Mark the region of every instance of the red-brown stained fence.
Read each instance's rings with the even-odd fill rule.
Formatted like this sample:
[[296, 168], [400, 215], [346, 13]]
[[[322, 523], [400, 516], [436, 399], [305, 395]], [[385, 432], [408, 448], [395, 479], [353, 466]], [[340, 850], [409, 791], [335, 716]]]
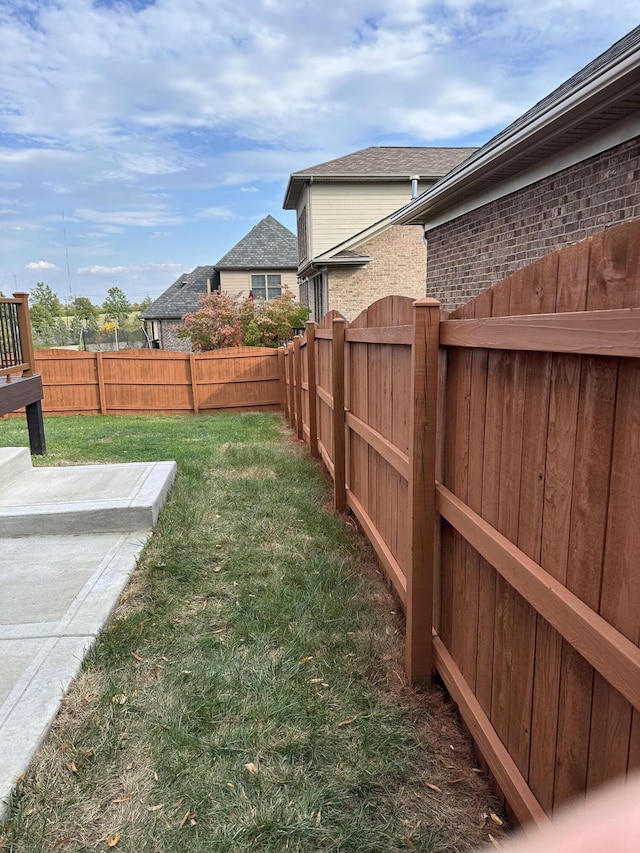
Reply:
[[132, 350], [104, 353], [89, 353], [66, 350], [38, 350], [35, 356], [36, 369], [42, 376], [44, 391], [43, 410], [45, 414], [68, 415], [72, 414], [193, 413], [233, 409], [264, 410], [280, 408], [281, 404], [278, 354], [276, 349], [242, 347], [194, 355], [158, 350]]
[[[432, 658], [492, 772], [520, 822], [544, 825], [558, 805], [610, 778], [640, 767], [640, 294], [640, 221], [611, 229], [522, 270], [440, 323], [420, 321], [421, 311], [432, 317], [433, 307], [416, 305], [412, 317], [406, 301], [381, 300], [345, 329], [344, 383], [345, 487], [347, 504], [359, 519], [405, 605], [407, 620], [407, 668], [414, 681], [424, 674], [411, 663]], [[315, 330], [319, 446], [337, 448], [330, 430], [340, 420], [330, 406], [339, 380], [328, 348], [321, 356], [319, 344], [336, 338], [334, 321]], [[438, 378], [433, 356], [434, 341], [444, 359], [438, 443], [430, 432], [435, 412], [423, 410]], [[422, 334], [432, 368], [421, 373], [415, 359]], [[430, 584], [435, 596], [433, 621], [427, 608], [431, 591], [407, 592], [413, 584]], [[436, 548], [428, 539], [415, 543], [422, 511], [422, 531], [436, 529]], [[428, 477], [436, 454], [441, 460], [438, 483]], [[417, 491], [421, 476], [424, 507], [416, 513]], [[326, 461], [335, 478], [335, 457]], [[426, 658], [421, 648], [433, 639]], [[428, 509], [435, 492], [436, 513]], [[435, 577], [430, 576], [435, 551]]]

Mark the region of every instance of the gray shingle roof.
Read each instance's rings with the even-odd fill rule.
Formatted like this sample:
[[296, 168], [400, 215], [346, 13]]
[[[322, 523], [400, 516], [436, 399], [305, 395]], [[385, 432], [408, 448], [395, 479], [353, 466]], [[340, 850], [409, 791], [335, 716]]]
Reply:
[[173, 319], [183, 318], [184, 314], [196, 311], [200, 306], [200, 298], [207, 293], [207, 278], [212, 280], [212, 289], [215, 289], [218, 279], [218, 275], [214, 266], [199, 266], [189, 273], [184, 273], [159, 297], [141, 314], [142, 318], [148, 320]]
[[477, 149], [470, 147], [413, 147], [371, 146], [341, 157], [292, 173], [287, 186], [283, 208], [288, 209], [295, 208], [301, 189], [309, 179], [339, 180], [407, 179], [414, 175], [433, 180], [441, 177], [472, 154]]
[[273, 217], [269, 215], [263, 219], [228, 252], [215, 265], [217, 269], [297, 269], [297, 239], [295, 235]]

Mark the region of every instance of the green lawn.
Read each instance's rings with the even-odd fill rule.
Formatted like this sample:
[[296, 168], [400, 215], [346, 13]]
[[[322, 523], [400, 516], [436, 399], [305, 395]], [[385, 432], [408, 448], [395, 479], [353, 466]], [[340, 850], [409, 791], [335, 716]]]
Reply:
[[[0, 849], [14, 851], [208, 851], [457, 851], [472, 849], [500, 833], [490, 815], [496, 808], [450, 711], [436, 691], [419, 696], [407, 687], [402, 672], [402, 620], [365, 544], [352, 525], [330, 513], [330, 488], [321, 470], [291, 438], [278, 415], [247, 414], [179, 417], [94, 417], [48, 418], [45, 423], [49, 456], [35, 464], [176, 459], [179, 473], [157, 528], [110, 623], [91, 652], [45, 744], [16, 792], [8, 823], [0, 827]], [[24, 420], [0, 419], [0, 446], [27, 443]]]

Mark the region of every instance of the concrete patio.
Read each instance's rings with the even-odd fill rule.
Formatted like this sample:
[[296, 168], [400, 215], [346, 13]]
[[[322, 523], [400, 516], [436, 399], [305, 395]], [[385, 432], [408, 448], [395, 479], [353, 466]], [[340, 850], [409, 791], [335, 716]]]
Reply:
[[0, 448], [0, 817], [5, 810], [8, 798], [56, 715], [63, 695], [80, 668], [82, 659], [109, 618], [135, 566], [137, 556], [150, 536], [177, 470], [174, 462], [32, 469], [29, 451], [24, 448]]

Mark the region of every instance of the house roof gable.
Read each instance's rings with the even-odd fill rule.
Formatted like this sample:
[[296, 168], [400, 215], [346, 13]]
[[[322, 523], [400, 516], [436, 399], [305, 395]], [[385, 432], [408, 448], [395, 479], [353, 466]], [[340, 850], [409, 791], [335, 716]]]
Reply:
[[215, 266], [217, 270], [260, 269], [297, 269], [297, 238], [293, 233], [272, 216], [268, 215], [259, 222], [230, 250], [221, 258]]
[[423, 180], [437, 180], [474, 152], [476, 148], [458, 147], [417, 147], [371, 146], [347, 155], [292, 173], [287, 186], [283, 207], [287, 209], [294, 209], [304, 185], [312, 181], [341, 182], [354, 182], [380, 180], [409, 180], [413, 175], [418, 176]]
[[200, 300], [207, 292], [207, 279], [212, 279], [212, 289], [214, 289], [217, 281], [217, 273], [214, 266], [200, 266], [188, 273], [184, 273], [141, 314], [142, 319], [149, 320], [174, 319], [178, 320], [188, 313], [197, 311], [200, 306]]

